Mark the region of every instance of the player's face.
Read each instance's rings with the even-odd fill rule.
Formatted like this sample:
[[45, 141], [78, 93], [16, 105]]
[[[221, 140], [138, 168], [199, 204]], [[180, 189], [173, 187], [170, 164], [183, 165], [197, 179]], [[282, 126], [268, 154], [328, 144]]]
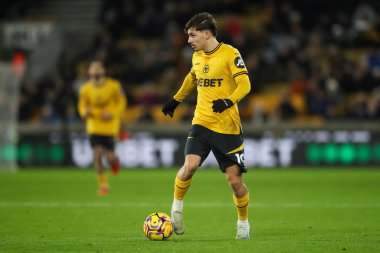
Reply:
[[188, 42], [195, 51], [202, 50], [205, 48], [205, 45], [207, 41], [207, 36], [206, 31], [198, 31], [194, 28], [190, 28], [187, 32], [188, 36]]
[[90, 78], [96, 81], [98, 81], [104, 77], [105, 75], [105, 69], [102, 63], [100, 62], [92, 62], [89, 67], [89, 71], [88, 71]]

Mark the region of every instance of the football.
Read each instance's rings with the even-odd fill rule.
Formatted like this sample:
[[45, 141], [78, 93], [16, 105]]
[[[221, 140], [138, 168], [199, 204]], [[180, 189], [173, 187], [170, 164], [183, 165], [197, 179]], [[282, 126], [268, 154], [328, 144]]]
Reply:
[[151, 240], [159, 241], [164, 240], [166, 240], [172, 235], [173, 231], [173, 226], [171, 220], [171, 219], [167, 214], [160, 212], [157, 212], [150, 214], [146, 219], [144, 223], [144, 234]]

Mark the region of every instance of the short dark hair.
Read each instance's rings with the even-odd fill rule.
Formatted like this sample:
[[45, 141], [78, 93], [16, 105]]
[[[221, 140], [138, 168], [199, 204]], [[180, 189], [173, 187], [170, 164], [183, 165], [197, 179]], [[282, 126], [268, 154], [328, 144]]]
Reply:
[[197, 14], [192, 17], [186, 24], [184, 30], [187, 35], [189, 28], [194, 28], [198, 31], [206, 30], [210, 30], [215, 37], [217, 34], [217, 25], [216, 21], [212, 15], [206, 12], [202, 12], [204, 13]]

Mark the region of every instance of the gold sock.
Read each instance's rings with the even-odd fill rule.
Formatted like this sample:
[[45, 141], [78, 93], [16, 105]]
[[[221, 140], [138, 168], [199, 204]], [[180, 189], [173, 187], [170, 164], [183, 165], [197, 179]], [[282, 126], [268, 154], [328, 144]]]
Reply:
[[237, 211], [239, 220], [244, 220], [248, 219], [248, 215], [249, 197], [249, 192], [247, 192], [243, 197], [239, 198], [237, 198], [233, 193], [233, 198]]
[[183, 200], [186, 193], [191, 184], [191, 179], [187, 181], [183, 181], [178, 178], [178, 176], [177, 175], [175, 179], [174, 190], [174, 195], [175, 199], [179, 200]]
[[98, 174], [98, 182], [100, 187], [108, 187], [108, 181], [107, 177], [103, 172], [102, 174]]

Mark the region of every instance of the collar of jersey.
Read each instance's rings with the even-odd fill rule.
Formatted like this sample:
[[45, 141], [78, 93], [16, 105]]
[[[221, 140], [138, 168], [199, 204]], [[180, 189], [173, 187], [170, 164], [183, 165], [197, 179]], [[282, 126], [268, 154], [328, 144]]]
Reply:
[[217, 45], [218, 46], [211, 51], [209, 52], [203, 52], [207, 55], [210, 55], [217, 51], [221, 46], [223, 43], [224, 42], [221, 42]]

